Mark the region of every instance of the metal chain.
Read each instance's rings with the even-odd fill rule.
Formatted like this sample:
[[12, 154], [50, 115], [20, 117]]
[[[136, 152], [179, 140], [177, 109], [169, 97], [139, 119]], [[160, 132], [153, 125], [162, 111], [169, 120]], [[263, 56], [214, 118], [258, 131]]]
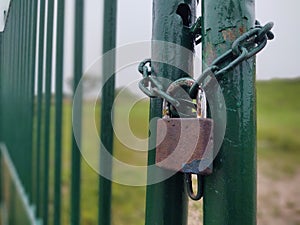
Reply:
[[[257, 20], [254, 28], [243, 34], [234, 41], [230, 49], [214, 60], [210, 66], [196, 80], [189, 90], [189, 94], [192, 99], [196, 97], [199, 87], [202, 86], [206, 78], [211, 78], [211, 74], [217, 79], [240, 64], [244, 61], [252, 57], [261, 51], [266, 45], [268, 40], [274, 39], [274, 34], [270, 31], [273, 27], [273, 23], [268, 23], [264, 26], [261, 26]], [[145, 94], [151, 98], [159, 97], [165, 100], [175, 107], [179, 107], [183, 103], [190, 107], [195, 105], [191, 102], [188, 104], [184, 103], [181, 99], [176, 99], [171, 96], [165, 91], [163, 86], [156, 76], [152, 75], [151, 66], [151, 59], [147, 59], [140, 63], [138, 70], [143, 75], [143, 79], [139, 83], [139, 87]], [[197, 193], [194, 193], [192, 185], [192, 179], [191, 174], [185, 174], [185, 180], [187, 187], [187, 192], [190, 198], [194, 200], [199, 200], [203, 195], [203, 176], [198, 174], [197, 173], [198, 183], [198, 188]], [[191, 34], [196, 44], [198, 44], [202, 41], [201, 36], [201, 16], [190, 29]]]
[[266, 45], [268, 40], [274, 39], [274, 35], [271, 31], [274, 25], [272, 22], [268, 23], [264, 26], [261, 26], [257, 20], [256, 22], [256, 26], [247, 32], [243, 34], [234, 41], [230, 49], [220, 56], [214, 60], [210, 66], [203, 72], [201, 76], [198, 77], [195, 83], [190, 89], [190, 93], [191, 99], [195, 97], [197, 93], [198, 85], [201, 85], [204, 80], [212, 73], [218, 79], [224, 74], [231, 70], [240, 64], [244, 61], [252, 57], [261, 51]]
[[[141, 91], [149, 97], [152, 98], [159, 97], [166, 100], [167, 101], [172, 105], [176, 107], [178, 107], [183, 103], [187, 103], [182, 99], [176, 99], [171, 96], [164, 91], [164, 87], [163, 86], [159, 81], [156, 76], [152, 75], [151, 64], [151, 59], [145, 59], [140, 63], [138, 68], [139, 72], [143, 75], [143, 79], [139, 82], [139, 87]], [[202, 19], [200, 16], [196, 21], [190, 28], [191, 37], [193, 38], [196, 45], [200, 44], [202, 40], [201, 35], [202, 35], [201, 30]], [[195, 105], [193, 104], [189, 104], [193, 106]]]
[[146, 59], [140, 63], [138, 68], [139, 72], [143, 75], [143, 79], [139, 82], [139, 87], [148, 97], [152, 98], [159, 97], [166, 100], [168, 102], [172, 105], [179, 108], [180, 102], [165, 92], [163, 86], [157, 78], [156, 76], [152, 75], [151, 70], [151, 59]]
[[[243, 34], [234, 41], [230, 49], [220, 56], [214, 60], [210, 66], [199, 76], [194, 84], [190, 89], [189, 93], [191, 98], [194, 99], [197, 93], [198, 87], [211, 73], [218, 79], [223, 75], [234, 68], [240, 64], [244, 61], [252, 57], [261, 51], [266, 45], [268, 40], [274, 39], [274, 35], [271, 31], [274, 25], [272, 22], [268, 23], [264, 26], [261, 26], [257, 20], [254, 27], [247, 32]], [[180, 106], [180, 101], [174, 98], [165, 92], [163, 86], [156, 76], [152, 75], [151, 66], [151, 59], [146, 59], [140, 63], [138, 68], [139, 72], [143, 75], [143, 79], [139, 83], [139, 87], [145, 94], [151, 98], [159, 97], [160, 98], [165, 99], [172, 105], [176, 107]], [[197, 42], [201, 41], [201, 17], [196, 22], [190, 29], [194, 39], [196, 43]]]

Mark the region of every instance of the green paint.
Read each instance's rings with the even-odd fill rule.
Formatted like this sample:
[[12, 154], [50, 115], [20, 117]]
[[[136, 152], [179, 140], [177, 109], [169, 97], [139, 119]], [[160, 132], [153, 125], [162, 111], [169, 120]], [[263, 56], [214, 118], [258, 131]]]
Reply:
[[[38, 43], [39, 43], [38, 48], [38, 70], [37, 79], [38, 77], [37, 86], [37, 133], [37, 137], [35, 157], [36, 164], [35, 185], [36, 194], [35, 196], [35, 200], [37, 211], [37, 217], [41, 217], [42, 198], [41, 193], [41, 188], [42, 184], [41, 180], [42, 170], [42, 149], [43, 137], [42, 133], [43, 115], [43, 109], [42, 105], [43, 101], [43, 85], [44, 81], [43, 74], [44, 50], [44, 41], [45, 37], [44, 32], [39, 32]], [[39, 27], [39, 30], [44, 30], [45, 24], [45, 6], [46, 8], [45, 0], [41, 0], [40, 3]]]
[[31, 132], [29, 132], [29, 140], [30, 142], [28, 148], [30, 150], [31, 154], [29, 158], [30, 173], [29, 188], [29, 194], [30, 202], [32, 203], [34, 199], [35, 190], [34, 189], [34, 179], [35, 169], [34, 152], [35, 154], [34, 137], [35, 137], [33, 123], [34, 125], [34, 107], [35, 101], [34, 103], [35, 95], [34, 97], [35, 85], [35, 77], [36, 55], [36, 46], [37, 34], [36, 36], [37, 28], [37, 18], [38, 2], [39, 1], [35, 0], [34, 1], [30, 1], [31, 5], [31, 10], [30, 15], [32, 15], [31, 22], [30, 21], [31, 27], [30, 40], [29, 73], [30, 79], [29, 94], [29, 105], [31, 106], [29, 112], [29, 116], [28, 125]]
[[[177, 173], [172, 177], [160, 183], [147, 186], [146, 207], [146, 225], [170, 225], [183, 225], [187, 224], [187, 195], [184, 190], [184, 177], [182, 173]], [[169, 1], [161, 0], [153, 0], [153, 34], [152, 39], [174, 43], [193, 50], [193, 42], [190, 37], [189, 29], [187, 27], [183, 27], [183, 21], [188, 18], [182, 18], [176, 13], [177, 9], [180, 4], [188, 4], [191, 12], [190, 25], [196, 20], [196, 0], [189, 1], [173, 0]], [[155, 75], [170, 79], [171, 80], [175, 80], [187, 75], [177, 68], [166, 64], [152, 62], [152, 67]], [[152, 45], [152, 58], [161, 58], [164, 54], [166, 60], [170, 60], [170, 57], [174, 56], [174, 49], [167, 48], [169, 49], [156, 48]], [[162, 103], [160, 99], [152, 99], [150, 103], [150, 119], [157, 117], [161, 117], [162, 108]], [[176, 61], [181, 62], [181, 66], [187, 71], [193, 72], [193, 61], [192, 57], [183, 57], [179, 52], [176, 56]], [[152, 165], [155, 164], [155, 150], [150, 150], [148, 156], [148, 165]], [[152, 146], [156, 141], [155, 134], [152, 134], [149, 140], [149, 145]], [[148, 179], [153, 176], [157, 176], [160, 174], [151, 174], [148, 171]], [[156, 130], [156, 128], [150, 130]]]
[[[256, 225], [256, 107], [255, 84], [255, 57], [243, 63], [232, 71], [225, 74], [220, 81], [220, 85], [223, 91], [227, 109], [227, 127], [224, 141], [221, 149], [214, 162], [214, 173], [205, 178], [204, 197], [204, 225], [218, 225], [222, 224], [227, 225]], [[250, 0], [243, 1], [235, 0], [226, 1], [220, 0], [213, 1], [207, 0], [203, 0], [202, 4], [203, 26], [203, 68], [207, 67], [213, 59], [229, 49], [233, 41], [244, 32], [254, 26], [254, 1]]]
[[[112, 163], [110, 159], [106, 159], [101, 153], [105, 148], [112, 156], [113, 152], [113, 131], [111, 115], [113, 111], [113, 106], [115, 91], [115, 75], [109, 72], [115, 70], [115, 55], [112, 53], [109, 59], [105, 58], [103, 62], [102, 80], [106, 81], [102, 89], [101, 120], [101, 141], [103, 145], [100, 148], [100, 171], [105, 171], [104, 174], [112, 174]], [[116, 33], [117, 11], [117, 0], [106, 0], [104, 3], [104, 7], [103, 50], [103, 54], [115, 48], [116, 44]], [[99, 200], [98, 223], [99, 225], [106, 224], [111, 224], [111, 198], [112, 192], [111, 181], [101, 176], [100, 175], [99, 184]]]
[[62, 126], [63, 104], [63, 65], [64, 59], [63, 61], [64, 55], [64, 21], [65, 0], [61, 0], [57, 2], [57, 22], [56, 45], [57, 43], [56, 50], [56, 65], [55, 88], [55, 148], [55, 167], [54, 190], [54, 225], [61, 225], [61, 199], [62, 177], [61, 179], [62, 173]]
[[[3, 202], [3, 173], [3, 165], [2, 161], [3, 161], [2, 153], [0, 153], [0, 210], [3, 210], [1, 209], [1, 205]], [[3, 71], [1, 66], [0, 67], [0, 105], [3, 105], [2, 100], [2, 92], [1, 94], [2, 86], [2, 77]], [[2, 58], [3, 53], [2, 50], [3, 50], [2, 43], [3, 36], [1, 32], [0, 35], [0, 65], [2, 65], [3, 61], [2, 60], [3, 56]], [[0, 110], [0, 142], [3, 138], [3, 134], [2, 136], [3, 129], [2, 114], [2, 110]]]
[[50, 120], [51, 114], [50, 110], [51, 104], [51, 98], [52, 76], [52, 69], [53, 37], [53, 33], [54, 11], [54, 1], [48, 1], [47, 10], [48, 8], [47, 17], [47, 31], [46, 44], [45, 77], [45, 129], [44, 136], [45, 140], [44, 147], [44, 171], [43, 180], [44, 178], [43, 187], [43, 225], [48, 225], [49, 209], [49, 182], [50, 148], [50, 128], [51, 118]]
[[[6, 196], [8, 200], [13, 205], [5, 204], [4, 207], [11, 206], [7, 213], [12, 220], [16, 222], [10, 224], [27, 224], [36, 225], [38, 224], [37, 219], [34, 214], [33, 209], [30, 205], [28, 201], [27, 202], [28, 197], [25, 193], [24, 188], [19, 177], [13, 162], [11, 158], [8, 150], [5, 144], [0, 143], [0, 157], [3, 157], [2, 166], [6, 173], [6, 182], [9, 182], [10, 188], [9, 189], [10, 193], [10, 197]], [[17, 204], [14, 204], [16, 200]], [[3, 216], [5, 215], [0, 215]]]
[[[73, 94], [77, 89], [79, 83], [83, 73], [83, 40], [84, 22], [83, 17], [84, 19], [84, 0], [75, 0], [75, 12], [74, 35], [74, 65]], [[72, 151], [71, 155], [72, 159], [71, 174], [71, 212], [70, 216], [71, 220], [71, 225], [80, 225], [80, 202], [81, 190], [80, 186], [81, 174], [81, 157], [79, 147], [75, 139], [74, 134], [72, 134]], [[77, 125], [77, 129], [81, 130], [81, 124], [82, 120], [81, 116], [82, 112], [81, 101], [79, 107], [75, 109], [78, 113], [76, 118], [73, 118]], [[79, 92], [81, 95], [82, 93], [80, 90]]]
[[[31, 188], [32, 182], [32, 128], [33, 110], [32, 108], [34, 99], [33, 90], [35, 64], [36, 32], [36, 11], [37, 1], [23, 0], [25, 1], [11, 1], [10, 9], [8, 13], [5, 30], [1, 35], [1, 67], [0, 78], [1, 88], [0, 92], [1, 106], [1, 115], [0, 120], [2, 133], [0, 141], [5, 144], [1, 146], [2, 155], [4, 160], [2, 164], [7, 167], [6, 171], [10, 174], [12, 186], [9, 190], [11, 193], [10, 218], [13, 224], [30, 224], [26, 221], [34, 217], [32, 208], [30, 207], [32, 198], [32, 192]], [[6, 154], [4, 154], [3, 146], [7, 146], [9, 150], [5, 150]], [[31, 224], [35, 224], [32, 219]]]

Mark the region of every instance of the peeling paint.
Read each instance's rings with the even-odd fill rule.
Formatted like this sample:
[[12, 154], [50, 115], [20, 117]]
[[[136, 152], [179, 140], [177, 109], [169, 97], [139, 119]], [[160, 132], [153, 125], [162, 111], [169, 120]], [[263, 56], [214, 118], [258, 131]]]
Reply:
[[[178, 45], [183, 46], [191, 50], [191, 54], [188, 55], [175, 48], [171, 48], [166, 45], [159, 48], [156, 48], [155, 44], [152, 45], [152, 59], [163, 59], [164, 61], [174, 65], [185, 65], [188, 73], [193, 74], [193, 67], [189, 66], [193, 64], [193, 43], [190, 41], [186, 27], [184, 27], [180, 16], [176, 14], [177, 8], [180, 3], [184, 3], [189, 4], [191, 11], [191, 23], [194, 23], [196, 16], [196, 0], [153, 0], [153, 30], [152, 39], [162, 41], [174, 43]], [[146, 225], [151, 225], [155, 224], [160, 225], [164, 224], [185, 225], [187, 224], [187, 209], [186, 205], [187, 201], [187, 196], [183, 189], [185, 189], [183, 177], [181, 174], [177, 174], [174, 177], [158, 184], [154, 184], [148, 187], [147, 188], [147, 200], [152, 199], [146, 203]], [[176, 80], [185, 75], [180, 69], [164, 64], [153, 61], [152, 66], [158, 76], [162, 76], [171, 80]], [[161, 99], [151, 99], [150, 118], [161, 117]], [[155, 151], [149, 151], [149, 165], [153, 165], [155, 162]], [[149, 142], [154, 144], [156, 142], [155, 138], [150, 138]], [[172, 204], [167, 204], [168, 202], [172, 202]]]
[[[204, 223], [206, 225], [210, 224], [252, 225], [256, 224], [255, 177], [255, 128], [255, 94], [254, 81], [255, 73], [254, 61], [248, 60], [237, 68], [227, 73], [220, 79], [219, 83], [223, 92], [227, 108], [227, 127], [222, 149], [217, 156], [214, 165], [214, 173], [205, 180]], [[218, 56], [231, 48], [233, 42], [242, 34], [254, 26], [254, 0], [229, 0], [225, 1], [221, 0], [202, 0], [203, 22], [203, 30], [205, 33], [203, 36], [203, 66], [209, 64]], [[215, 211], [216, 207], [222, 210], [222, 213], [216, 217]], [[218, 190], [219, 194], [215, 191]]]
[[236, 35], [233, 29], [229, 29], [221, 31], [223, 36], [223, 38], [225, 41], [229, 41], [232, 42], [236, 39]]
[[240, 27], [239, 28], [239, 33], [242, 34], [246, 32], [246, 27], [242, 26]]

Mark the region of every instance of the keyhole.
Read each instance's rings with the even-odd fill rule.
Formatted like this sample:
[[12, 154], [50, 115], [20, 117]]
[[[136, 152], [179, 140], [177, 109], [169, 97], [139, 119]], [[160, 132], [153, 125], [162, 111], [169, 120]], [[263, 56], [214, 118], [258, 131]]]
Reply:
[[189, 27], [191, 24], [191, 11], [189, 6], [190, 5], [186, 4], [183, 3], [179, 5], [177, 9], [176, 13], [181, 16], [183, 23], [183, 25]]

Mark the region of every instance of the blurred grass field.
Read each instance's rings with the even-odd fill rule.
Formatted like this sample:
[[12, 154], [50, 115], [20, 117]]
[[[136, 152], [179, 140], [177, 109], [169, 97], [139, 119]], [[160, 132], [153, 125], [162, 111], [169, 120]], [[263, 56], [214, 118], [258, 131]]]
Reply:
[[258, 146], [258, 225], [300, 225], [300, 102], [299, 98], [300, 94], [300, 79], [261, 81], [257, 83], [257, 90]]
[[300, 79], [293, 79], [291, 80], [283, 80], [261, 81], [257, 83], [257, 102], [258, 146], [258, 152], [259, 160], [264, 160], [275, 166], [277, 168], [272, 172], [279, 173], [289, 174], [291, 175], [296, 172], [299, 167], [300, 159]]
[[[300, 156], [300, 79], [295, 79], [291, 80], [283, 80], [257, 81], [257, 107], [258, 129], [258, 163], [268, 165], [263, 172], [267, 176], [275, 178], [279, 176], [293, 176], [299, 170]], [[145, 196], [146, 187], [130, 187], [117, 184], [113, 184], [112, 215], [112, 221], [113, 225], [142, 225], [144, 220]], [[81, 199], [82, 205], [82, 224], [87, 225], [97, 224], [98, 178], [97, 173], [90, 168], [84, 160], [82, 162], [82, 194]], [[71, 102], [65, 100], [64, 107], [64, 113], [63, 170], [63, 220], [62, 224], [69, 224], [70, 188], [69, 190], [70, 176], [70, 145], [71, 129], [70, 131]], [[137, 137], [146, 138], [148, 131], [148, 111], [149, 103], [146, 101], [139, 101], [130, 112], [129, 121], [132, 131]], [[116, 137], [114, 143], [115, 148], [114, 151], [115, 157], [123, 161], [139, 165], [146, 165], [147, 159], [147, 154], [133, 151], [124, 146]], [[129, 106], [126, 101], [127, 96], [122, 96], [115, 109], [115, 121], [118, 121], [118, 128], [122, 129], [123, 124], [126, 120], [123, 115], [124, 110]], [[99, 107], [94, 114], [99, 116]], [[87, 127], [85, 137], [89, 136]], [[83, 118], [83, 128], [85, 121], [86, 118]], [[83, 142], [89, 144], [88, 140]]]

